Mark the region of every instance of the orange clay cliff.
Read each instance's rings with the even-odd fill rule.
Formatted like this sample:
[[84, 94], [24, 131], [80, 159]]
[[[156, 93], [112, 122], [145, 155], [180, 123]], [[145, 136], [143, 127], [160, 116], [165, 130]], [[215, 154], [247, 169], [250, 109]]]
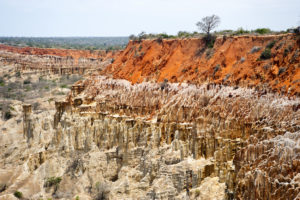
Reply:
[[[282, 35], [254, 36], [233, 36], [229, 37], [223, 36], [217, 38], [212, 48], [206, 47], [204, 41], [198, 38], [184, 39], [154, 40], [130, 41], [126, 49], [118, 56], [113, 64], [107, 67], [103, 74], [111, 73], [114, 78], [126, 79], [134, 83], [139, 83], [145, 81], [153, 81], [160, 82], [168, 80], [170, 82], [207, 83], [214, 83], [226, 85], [246, 87], [254, 87], [260, 90], [265, 90], [293, 95], [300, 95], [300, 54], [299, 50], [300, 42], [300, 37], [293, 34], [286, 34]], [[261, 56], [269, 53], [270, 52], [269, 56]]]

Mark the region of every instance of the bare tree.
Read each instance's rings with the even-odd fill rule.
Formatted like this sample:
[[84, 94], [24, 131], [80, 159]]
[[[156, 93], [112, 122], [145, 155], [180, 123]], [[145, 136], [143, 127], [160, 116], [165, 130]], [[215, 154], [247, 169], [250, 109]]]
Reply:
[[219, 17], [216, 15], [210, 15], [212, 16], [207, 16], [203, 18], [201, 18], [203, 19], [195, 24], [198, 26], [199, 30], [207, 34], [208, 38], [210, 35], [211, 30], [215, 29], [219, 24], [220, 22], [220, 17]]

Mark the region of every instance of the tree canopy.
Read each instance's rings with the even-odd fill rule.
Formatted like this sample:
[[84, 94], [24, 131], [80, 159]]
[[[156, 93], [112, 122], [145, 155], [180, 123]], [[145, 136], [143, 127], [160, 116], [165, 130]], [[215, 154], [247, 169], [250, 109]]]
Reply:
[[203, 19], [195, 24], [198, 26], [199, 30], [207, 34], [208, 35], [210, 34], [211, 30], [215, 29], [220, 23], [220, 17], [216, 15], [210, 15], [212, 16], [207, 16], [203, 18], [201, 18]]

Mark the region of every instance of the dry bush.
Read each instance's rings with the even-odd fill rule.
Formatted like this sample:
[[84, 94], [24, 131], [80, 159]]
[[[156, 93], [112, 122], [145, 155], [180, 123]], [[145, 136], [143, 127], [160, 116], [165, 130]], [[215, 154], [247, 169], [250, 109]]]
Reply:
[[96, 193], [95, 200], [104, 200], [108, 199], [108, 195], [110, 191], [110, 190], [109, 186], [105, 183], [101, 182], [102, 183], [98, 182], [96, 184], [96, 191], [97, 191]]
[[2, 114], [2, 119], [7, 120], [11, 119], [13, 116], [13, 114], [11, 112], [12, 108], [11, 106], [11, 102], [7, 101], [4, 101], [0, 103], [0, 110]]

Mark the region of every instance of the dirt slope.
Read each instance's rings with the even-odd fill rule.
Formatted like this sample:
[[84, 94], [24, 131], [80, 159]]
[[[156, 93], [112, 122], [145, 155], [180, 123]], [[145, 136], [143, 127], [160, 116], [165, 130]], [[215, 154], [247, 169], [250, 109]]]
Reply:
[[[300, 95], [300, 54], [299, 50], [300, 42], [299, 36], [291, 34], [284, 34], [286, 35], [222, 37], [217, 38], [213, 48], [206, 48], [202, 39], [192, 39], [156, 40], [130, 41], [126, 49], [116, 58], [115, 62], [106, 69], [105, 73], [112, 73], [114, 78], [119, 78], [126, 79], [134, 83], [153, 80], [160, 83], [166, 79], [171, 82], [208, 83], [220, 83], [225, 85], [253, 87], [262, 90], [266, 89], [275, 92], [287, 93], [291, 95]], [[260, 59], [261, 54], [268, 46], [271, 47], [271, 57], [268, 59]]]

